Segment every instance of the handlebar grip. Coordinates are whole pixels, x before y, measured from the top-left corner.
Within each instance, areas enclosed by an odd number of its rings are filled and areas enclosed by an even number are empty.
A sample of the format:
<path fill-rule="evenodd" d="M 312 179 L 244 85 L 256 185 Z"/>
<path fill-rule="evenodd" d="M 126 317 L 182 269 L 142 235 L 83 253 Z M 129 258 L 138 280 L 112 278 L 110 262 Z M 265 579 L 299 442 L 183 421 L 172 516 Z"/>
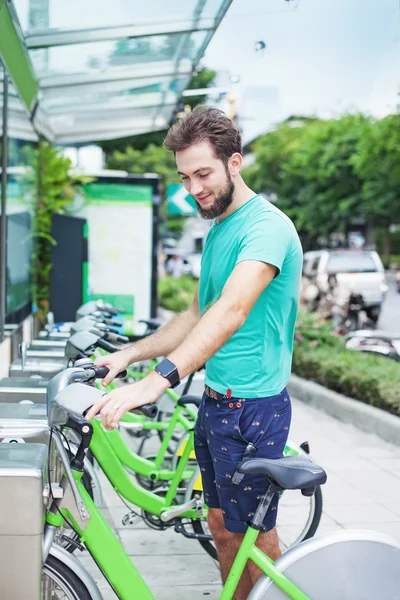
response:
<path fill-rule="evenodd" d="M 114 327 L 109 326 L 105 324 L 103 324 L 107 333 L 111 333 L 119 335 L 119 330 Z"/>
<path fill-rule="evenodd" d="M 109 342 L 125 343 L 129 342 L 129 338 L 125 336 L 119 335 L 118 333 L 110 332 L 106 332 L 105 337 L 105 339 L 111 341 Z"/>
<path fill-rule="evenodd" d="M 109 372 L 109 368 L 107 366 L 101 367 L 99 367 L 95 366 L 94 369 L 96 374 L 96 378 L 102 379 L 106 377 L 107 376 Z"/>
<path fill-rule="evenodd" d="M 121 322 L 123 321 L 111 319 L 105 318 L 104 317 L 103 322 L 107 325 L 109 325 L 115 327 L 122 327 L 123 323 Z"/>
<path fill-rule="evenodd" d="M 129 412 L 142 414 L 149 418 L 153 419 L 157 416 L 158 412 L 158 409 L 156 405 L 152 404 L 145 404 Z"/>
<path fill-rule="evenodd" d="M 101 338 L 97 341 L 96 345 L 100 348 L 110 353 L 114 353 L 118 351 L 118 348 L 117 348 L 112 344 L 108 342 L 102 338 Z"/>
<path fill-rule="evenodd" d="M 101 367 L 94 365 L 95 375 L 96 373 L 96 378 L 100 378 L 98 379 L 105 378 L 108 374 L 110 369 L 107 366 Z M 127 371 L 125 370 L 116 375 L 116 378 L 123 378 L 127 376 Z"/>

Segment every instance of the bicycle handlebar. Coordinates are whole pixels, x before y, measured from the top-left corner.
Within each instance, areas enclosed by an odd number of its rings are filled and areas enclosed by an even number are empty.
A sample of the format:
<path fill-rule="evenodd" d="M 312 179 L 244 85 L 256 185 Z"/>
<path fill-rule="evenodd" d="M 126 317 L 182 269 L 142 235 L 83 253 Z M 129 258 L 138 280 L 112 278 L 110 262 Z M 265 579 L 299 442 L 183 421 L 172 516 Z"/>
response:
<path fill-rule="evenodd" d="M 126 336 L 121 335 L 116 331 L 106 331 L 104 338 L 105 339 L 111 342 L 124 343 L 128 343 L 130 339 Z"/>
<path fill-rule="evenodd" d="M 110 353 L 114 353 L 118 351 L 118 348 L 104 339 L 103 338 L 99 338 L 96 344 L 98 347 Z"/>
<path fill-rule="evenodd" d="M 131 411 L 130 412 L 142 414 L 147 417 L 153 419 L 157 416 L 158 412 L 158 408 L 153 404 L 145 404 Z M 102 378 L 106 377 L 109 372 L 109 368 L 105 366 L 101 367 L 93 366 L 93 370 L 95 373 L 96 378 Z M 124 377 L 128 374 L 125 369 L 123 372 L 119 373 L 116 377 Z"/>

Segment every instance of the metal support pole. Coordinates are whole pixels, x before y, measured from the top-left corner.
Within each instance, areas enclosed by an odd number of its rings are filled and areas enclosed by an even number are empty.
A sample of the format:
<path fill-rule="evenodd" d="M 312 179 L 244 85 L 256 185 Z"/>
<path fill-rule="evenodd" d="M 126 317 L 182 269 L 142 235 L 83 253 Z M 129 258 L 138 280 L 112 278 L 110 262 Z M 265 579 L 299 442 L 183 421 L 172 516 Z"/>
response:
<path fill-rule="evenodd" d="M 159 225 L 159 214 L 161 198 L 160 193 L 160 184 L 158 181 L 157 188 L 158 189 L 153 191 L 152 229 L 152 256 L 151 263 L 152 267 L 151 278 L 151 299 L 150 314 L 151 318 L 155 318 L 157 316 L 158 298 L 157 287 L 158 289 L 158 255 L 159 235 L 158 231 Z"/>
<path fill-rule="evenodd" d="M 8 144 L 7 125 L 8 82 L 8 76 L 3 66 L 3 96 L 2 119 L 2 161 L 1 184 L 1 203 L 0 238 L 0 342 L 4 337 L 4 331 L 6 308 L 6 289 L 7 239 L 6 201 L 7 183 Z"/>

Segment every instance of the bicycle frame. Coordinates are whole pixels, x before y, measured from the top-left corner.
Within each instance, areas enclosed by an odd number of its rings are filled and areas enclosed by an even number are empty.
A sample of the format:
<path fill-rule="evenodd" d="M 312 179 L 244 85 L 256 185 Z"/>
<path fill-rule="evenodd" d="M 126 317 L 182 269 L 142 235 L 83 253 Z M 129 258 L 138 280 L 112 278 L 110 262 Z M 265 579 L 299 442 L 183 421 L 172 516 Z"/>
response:
<path fill-rule="evenodd" d="M 93 427 L 93 434 L 90 445 L 91 451 L 115 490 L 127 500 L 144 510 L 160 517 L 164 511 L 171 508 L 181 482 L 188 476 L 192 475 L 193 471 L 187 471 L 186 467 L 194 447 L 194 432 L 190 433 L 189 439 L 176 470 L 173 475 L 165 497 L 161 497 L 143 488 L 129 476 L 115 451 L 109 442 L 106 434 L 98 420 L 94 419 L 90 422 Z M 179 516 L 192 519 L 199 518 L 194 508 L 182 512 Z M 147 469 L 152 468 L 152 463 L 140 457 L 136 457 Z M 179 507 L 174 504 L 174 508 Z M 205 511 L 203 516 L 207 516 Z"/>
<path fill-rule="evenodd" d="M 184 407 L 176 406 L 173 414 L 170 420 L 160 447 L 154 461 L 146 459 L 134 453 L 125 442 L 119 430 L 117 429 L 105 432 L 105 436 L 122 464 L 136 473 L 154 481 L 167 481 L 172 480 L 175 474 L 175 470 L 167 469 L 160 469 L 165 459 L 170 441 L 176 428 L 180 424 L 185 432 L 190 432 L 193 426 L 191 422 L 183 415 Z M 182 480 L 186 480 L 190 478 L 195 468 L 192 468 L 183 472 Z M 189 454 L 189 459 L 194 457 Z"/>

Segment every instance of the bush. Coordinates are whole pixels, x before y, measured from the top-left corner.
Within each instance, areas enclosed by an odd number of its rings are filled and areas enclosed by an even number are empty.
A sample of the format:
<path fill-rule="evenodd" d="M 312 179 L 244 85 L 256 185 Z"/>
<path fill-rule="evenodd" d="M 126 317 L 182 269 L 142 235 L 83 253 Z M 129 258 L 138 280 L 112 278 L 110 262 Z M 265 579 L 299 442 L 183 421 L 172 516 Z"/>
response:
<path fill-rule="evenodd" d="M 167 309 L 176 312 L 181 312 L 187 309 L 192 302 L 198 281 L 186 275 L 182 275 L 179 279 L 175 279 L 170 276 L 167 276 L 159 282 L 159 305 Z"/>
<path fill-rule="evenodd" d="M 390 262 L 389 267 L 391 268 L 400 269 L 400 255 L 391 255 L 390 258 Z"/>
<path fill-rule="evenodd" d="M 341 338 L 329 331 L 329 323 L 324 322 L 319 315 L 311 313 L 307 314 L 300 313 L 296 330 L 292 370 L 294 374 L 316 382 L 337 392 L 400 416 L 400 364 L 392 360 L 378 355 L 347 350 Z"/>

